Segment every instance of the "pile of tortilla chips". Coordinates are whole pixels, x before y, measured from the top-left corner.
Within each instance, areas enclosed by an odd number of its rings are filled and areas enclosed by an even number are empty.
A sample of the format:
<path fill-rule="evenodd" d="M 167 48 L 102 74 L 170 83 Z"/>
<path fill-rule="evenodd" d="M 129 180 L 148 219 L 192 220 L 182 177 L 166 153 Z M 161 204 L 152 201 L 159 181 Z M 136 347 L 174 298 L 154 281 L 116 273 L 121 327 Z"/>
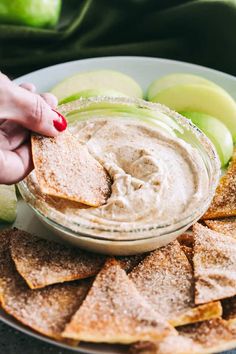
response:
<path fill-rule="evenodd" d="M 196 223 L 190 232 L 183 234 L 175 241 L 148 254 L 126 257 L 107 257 L 64 246 L 41 239 L 17 229 L 4 230 L 0 235 L 0 306 L 9 314 L 25 325 L 46 336 L 75 345 L 82 341 L 98 343 L 110 343 L 127 345 L 127 352 L 143 354 L 185 354 L 214 353 L 236 347 L 236 176 L 236 153 L 226 174 L 221 180 L 212 204 L 203 217 L 202 223 Z"/>
<path fill-rule="evenodd" d="M 16 229 L 5 230 L 0 235 L 0 302 L 2 309 L 22 323 L 40 333 L 60 341 L 64 341 L 75 346 L 81 341 L 101 343 L 120 343 L 128 346 L 126 352 L 148 354 L 165 354 L 210 353 L 225 350 L 236 346 L 236 238 L 231 234 L 219 233 L 219 225 L 212 222 L 207 222 L 210 228 L 199 223 L 195 224 L 192 232 L 183 234 L 175 241 L 150 253 L 137 256 L 111 258 L 68 247 L 41 239 L 26 232 Z"/>
<path fill-rule="evenodd" d="M 221 179 L 212 202 L 209 208 L 202 218 L 202 224 L 196 222 L 191 231 L 182 235 L 173 243 L 148 255 L 142 262 L 132 270 L 130 276 L 139 290 L 159 313 L 171 324 L 176 327 L 179 336 L 168 335 L 158 341 L 141 341 L 131 346 L 131 352 L 139 354 L 184 354 L 215 353 L 236 347 L 236 149 L 232 160 L 225 175 Z M 222 315 L 217 314 L 217 305 L 222 307 Z M 183 253 L 187 256 L 188 262 L 183 257 Z"/>

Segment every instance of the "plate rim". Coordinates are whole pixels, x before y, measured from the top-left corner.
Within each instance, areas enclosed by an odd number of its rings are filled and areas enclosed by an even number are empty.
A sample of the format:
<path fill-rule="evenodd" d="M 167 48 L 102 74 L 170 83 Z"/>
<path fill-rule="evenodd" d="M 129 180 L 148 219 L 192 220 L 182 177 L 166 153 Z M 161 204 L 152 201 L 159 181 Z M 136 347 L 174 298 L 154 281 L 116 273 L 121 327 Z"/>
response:
<path fill-rule="evenodd" d="M 230 79 L 234 80 L 236 83 L 236 78 L 234 75 L 226 73 L 222 71 L 205 66 L 193 63 L 178 60 L 161 58 L 157 57 L 147 56 L 101 56 L 103 57 L 98 57 L 79 59 L 68 61 L 47 66 L 28 73 L 20 76 L 14 79 L 13 81 L 16 82 L 22 78 L 29 75 L 34 74 L 38 74 L 42 71 L 49 69 L 55 68 L 55 69 L 59 68 L 63 66 L 72 65 L 81 62 L 89 62 L 117 60 L 126 60 L 130 61 L 136 59 L 134 60 L 140 61 L 147 60 L 154 61 L 158 61 L 164 63 L 170 64 L 174 63 L 178 65 L 184 64 L 190 68 L 197 68 L 211 72 L 214 74 L 226 76 Z"/>
<path fill-rule="evenodd" d="M 191 71 L 191 69 L 197 69 L 202 71 L 206 73 L 211 73 L 219 77 L 226 78 L 231 81 L 236 83 L 236 78 L 234 75 L 226 73 L 222 71 L 205 66 L 189 62 L 171 59 L 148 56 L 101 56 L 103 57 L 98 57 L 79 59 L 68 61 L 47 66 L 30 72 L 25 74 L 18 77 L 13 80 L 16 83 L 20 83 L 26 77 L 34 74 L 36 75 L 40 75 L 44 72 L 52 69 L 59 70 L 64 67 L 78 64 L 89 63 L 95 63 L 101 61 L 105 62 L 118 61 L 120 60 L 125 61 L 131 61 L 142 62 L 146 61 L 159 63 L 166 64 L 170 66 L 173 64 L 179 66 L 183 65 Z M 0 309 L 0 320 L 5 324 L 17 330 L 26 335 L 37 339 L 60 348 L 66 349 L 75 352 L 83 354 L 97 354 L 96 350 L 92 349 L 88 349 L 79 347 L 80 346 L 74 347 L 66 344 L 52 339 L 34 331 L 34 330 L 25 326 L 19 322 L 19 323 L 12 317 L 5 313 L 4 309 Z M 4 316 L 1 312 L 4 311 Z"/>

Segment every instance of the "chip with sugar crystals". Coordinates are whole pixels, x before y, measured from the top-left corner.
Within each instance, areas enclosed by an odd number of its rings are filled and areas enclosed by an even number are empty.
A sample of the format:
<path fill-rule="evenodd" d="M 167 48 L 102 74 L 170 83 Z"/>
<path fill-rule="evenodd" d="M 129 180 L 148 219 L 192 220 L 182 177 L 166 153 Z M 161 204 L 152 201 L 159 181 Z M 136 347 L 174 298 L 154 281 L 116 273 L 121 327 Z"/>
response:
<path fill-rule="evenodd" d="M 214 231 L 198 223 L 193 226 L 194 240 L 194 252 L 193 259 L 195 283 L 195 304 L 201 304 L 220 299 L 227 298 L 236 295 L 236 275 L 235 271 L 236 267 L 236 239 Z"/>
<path fill-rule="evenodd" d="M 162 338 L 170 333 L 176 334 L 176 331 L 157 313 L 153 309 L 141 295 L 120 265 L 115 259 L 109 259 L 97 276 L 88 294 L 81 307 L 73 317 L 70 323 L 67 325 L 63 334 L 65 338 L 95 342 L 118 343 L 126 344 L 142 340 L 153 340 Z"/>
<path fill-rule="evenodd" d="M 225 175 L 221 179 L 212 202 L 209 208 L 203 216 L 203 220 L 208 219 L 222 218 L 232 216 L 236 216 L 236 148 L 235 148 L 232 160 L 229 165 L 228 169 Z"/>
<path fill-rule="evenodd" d="M 64 245 L 38 238 L 24 231 L 15 229 L 12 232 L 10 240 L 10 249 L 12 258 L 20 275 L 24 278 L 30 288 L 35 289 L 44 287 L 52 284 L 87 278 L 97 274 L 105 261 L 105 256 L 93 254 L 76 248 L 68 247 Z"/>
<path fill-rule="evenodd" d="M 70 200 L 94 207 L 97 207 L 104 204 L 110 195 L 111 189 L 111 179 L 107 172 L 103 167 L 89 152 L 87 146 L 80 143 L 77 138 L 67 131 L 54 138 L 45 137 L 36 135 L 32 135 L 31 141 L 33 158 L 36 174 L 41 190 L 45 194 Z"/>
<path fill-rule="evenodd" d="M 217 232 L 234 237 L 236 238 L 236 218 L 234 217 L 228 217 L 230 218 L 226 218 L 218 220 L 205 220 L 205 224 L 211 229 Z"/>
<path fill-rule="evenodd" d="M 9 243 L 12 230 L 0 233 L 0 300 L 2 308 L 9 314 L 25 325 L 49 337 L 59 340 L 64 340 L 61 334 L 66 324 L 80 306 L 91 284 L 90 280 L 84 280 L 62 284 L 51 285 L 42 289 L 31 290 L 15 269 L 15 266 L 11 258 L 9 247 Z"/>
<path fill-rule="evenodd" d="M 166 246 L 156 250 L 149 255 L 135 267 L 129 275 L 139 291 L 147 300 L 152 305 L 153 309 L 157 311 L 170 323 L 174 326 L 179 326 L 190 323 L 201 321 L 212 318 L 219 317 L 222 311 L 220 302 L 212 302 L 199 306 L 195 306 L 194 301 L 194 286 L 193 269 L 178 241 L 174 241 Z"/>
<path fill-rule="evenodd" d="M 179 335 L 176 337 L 168 336 L 161 341 L 153 343 L 139 343 L 135 344 L 131 347 L 130 354 L 198 354 L 215 353 L 231 349 L 236 346 L 236 331 L 229 326 L 227 322 L 221 319 L 215 319 L 207 321 L 199 323 L 183 326 L 178 329 Z"/>

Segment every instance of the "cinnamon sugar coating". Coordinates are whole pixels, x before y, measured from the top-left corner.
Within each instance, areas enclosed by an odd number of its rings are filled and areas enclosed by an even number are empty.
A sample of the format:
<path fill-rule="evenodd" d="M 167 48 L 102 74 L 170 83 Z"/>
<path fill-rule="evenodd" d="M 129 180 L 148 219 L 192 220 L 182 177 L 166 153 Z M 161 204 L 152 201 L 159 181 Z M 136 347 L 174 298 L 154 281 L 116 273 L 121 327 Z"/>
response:
<path fill-rule="evenodd" d="M 49 195 L 66 199 L 91 206 L 97 207 L 105 203 L 111 192 L 111 180 L 107 172 L 93 156 L 89 152 L 86 146 L 81 144 L 76 137 L 67 131 L 65 131 L 55 138 L 46 137 L 33 135 L 31 138 L 33 159 L 37 178 L 42 192 Z"/>
<path fill-rule="evenodd" d="M 66 324 L 70 319 L 74 313 L 79 307 L 85 296 L 90 286 L 90 281 L 85 280 L 77 282 L 73 282 L 64 284 L 51 285 L 42 289 L 33 290 L 29 289 L 26 283 L 17 272 L 11 257 L 9 249 L 9 242 L 12 230 L 0 233 L 0 298 L 2 308 L 9 314 L 25 325 L 45 335 L 59 340 L 63 340 L 61 334 Z"/>
<path fill-rule="evenodd" d="M 91 253 L 71 247 L 67 247 L 64 245 L 42 239 L 20 230 L 14 230 L 11 235 L 10 246 L 11 255 L 18 271 L 32 289 L 41 288 L 52 284 L 87 278 L 97 274 L 105 261 L 106 257 L 104 256 Z"/>
<path fill-rule="evenodd" d="M 179 243 L 175 241 L 153 252 L 144 259 L 129 275 L 137 288 L 152 306 L 154 310 L 158 311 L 170 323 L 175 326 L 186 324 L 220 316 L 222 311 L 221 306 L 219 302 L 210 303 L 202 306 L 195 306 L 194 301 L 194 284 L 193 271 L 191 265 L 188 260 Z"/>
<path fill-rule="evenodd" d="M 230 218 L 225 218 L 217 220 L 205 220 L 205 224 L 211 229 L 217 232 L 234 237 L 236 238 L 236 218 L 234 217 L 228 217 Z"/>
<path fill-rule="evenodd" d="M 97 276 L 87 296 L 82 305 L 65 329 L 63 336 L 67 338 L 75 339 L 84 341 L 114 343 L 131 343 L 140 340 L 153 340 L 162 338 L 170 333 L 174 334 L 177 332 L 157 313 L 153 309 L 139 293 L 118 262 L 114 259 L 109 259 Z"/>
<path fill-rule="evenodd" d="M 195 303 L 198 304 L 206 303 L 212 301 L 229 297 L 236 295 L 236 239 L 213 231 L 198 223 L 193 226 L 194 238 L 194 254 L 193 259 L 195 283 Z"/>
<path fill-rule="evenodd" d="M 226 173 L 221 179 L 212 202 L 209 208 L 203 216 L 202 219 L 211 219 L 227 217 L 232 216 L 236 216 L 236 149 L 235 147 L 233 156 Z"/>
<path fill-rule="evenodd" d="M 184 326 L 178 328 L 178 337 L 168 336 L 161 341 L 153 343 L 140 343 L 134 344 L 131 348 L 130 353 L 135 354 L 202 354 L 219 352 L 231 349 L 236 346 L 236 330 L 229 326 L 227 322 L 221 319 L 213 319 L 211 320 L 202 322 Z"/>

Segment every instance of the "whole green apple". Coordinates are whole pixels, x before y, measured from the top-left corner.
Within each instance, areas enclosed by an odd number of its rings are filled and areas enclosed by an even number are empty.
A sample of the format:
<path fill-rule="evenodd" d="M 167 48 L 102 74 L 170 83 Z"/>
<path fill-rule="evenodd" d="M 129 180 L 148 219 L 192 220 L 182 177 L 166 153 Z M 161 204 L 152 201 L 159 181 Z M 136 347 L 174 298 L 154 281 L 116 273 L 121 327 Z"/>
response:
<path fill-rule="evenodd" d="M 16 24 L 29 26 L 36 27 L 50 27 L 55 26 L 58 21 L 60 13 L 61 7 L 61 0 L 0 0 L 0 23 L 9 24 Z"/>

